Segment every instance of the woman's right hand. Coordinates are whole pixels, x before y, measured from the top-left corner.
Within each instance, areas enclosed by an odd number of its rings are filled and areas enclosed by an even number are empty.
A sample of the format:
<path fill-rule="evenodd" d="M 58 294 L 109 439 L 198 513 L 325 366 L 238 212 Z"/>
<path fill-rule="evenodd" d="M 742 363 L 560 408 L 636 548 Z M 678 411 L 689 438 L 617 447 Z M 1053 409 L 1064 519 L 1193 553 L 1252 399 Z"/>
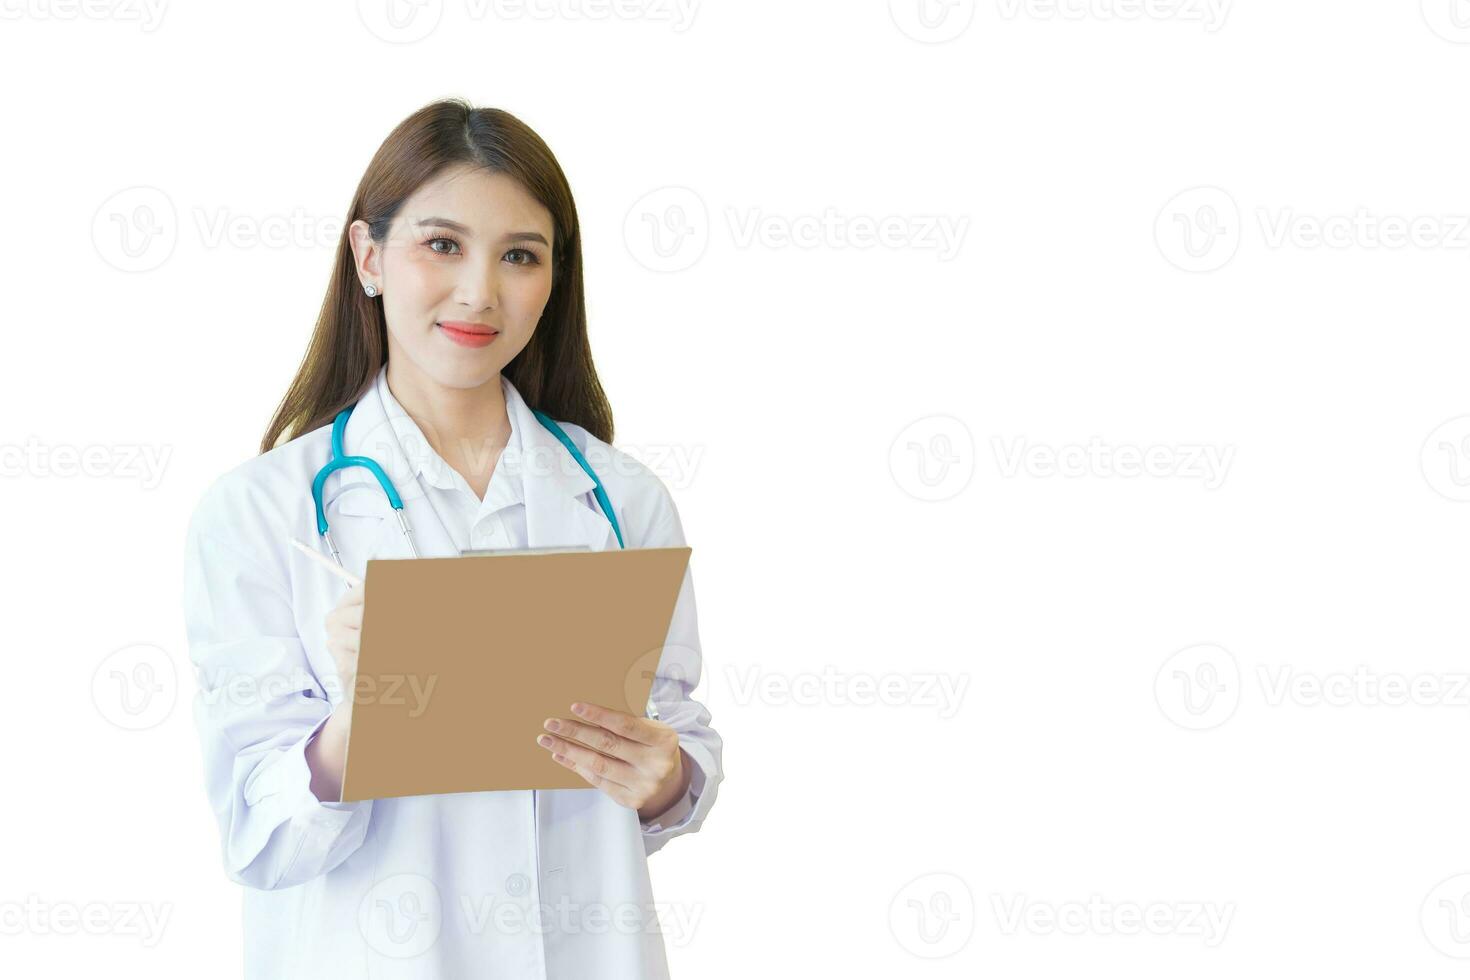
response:
<path fill-rule="evenodd" d="M 325 618 L 328 649 L 334 661 L 342 693 L 341 698 L 319 733 L 306 745 L 305 758 L 311 773 L 310 789 L 320 802 L 332 802 L 340 800 L 348 731 L 352 707 L 364 605 L 364 589 L 361 585 L 348 588 Z"/>
<path fill-rule="evenodd" d="M 336 605 L 326 616 L 327 647 L 333 658 L 342 688 L 344 701 L 350 706 L 357 667 L 364 607 L 364 587 L 352 586 L 347 589 L 339 599 Z"/>

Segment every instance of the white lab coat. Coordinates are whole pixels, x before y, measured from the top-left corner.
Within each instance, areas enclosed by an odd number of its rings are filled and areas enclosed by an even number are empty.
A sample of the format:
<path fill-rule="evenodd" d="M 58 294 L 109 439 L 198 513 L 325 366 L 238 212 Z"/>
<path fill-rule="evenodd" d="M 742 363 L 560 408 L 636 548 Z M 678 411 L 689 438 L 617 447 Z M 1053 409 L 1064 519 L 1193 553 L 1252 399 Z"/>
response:
<path fill-rule="evenodd" d="M 651 697 L 695 765 L 690 792 L 667 816 L 647 823 L 597 789 L 463 793 L 323 804 L 312 793 L 303 749 L 343 695 L 326 642 L 324 619 L 343 591 L 344 582 L 286 544 L 288 537 L 318 543 L 310 483 L 330 454 L 328 424 L 237 466 L 209 487 L 190 522 L 186 546 L 184 605 L 190 654 L 199 674 L 194 716 L 202 742 L 206 793 L 220 829 L 225 872 L 244 889 L 246 978 L 331 977 L 414 978 L 666 978 L 663 932 L 670 923 L 696 921 L 690 910 L 654 903 L 645 858 L 673 837 L 699 829 L 714 802 L 721 774 L 722 742 L 705 707 L 690 697 L 702 671 L 692 579 L 686 571 Z M 586 476 L 507 382 L 507 405 L 522 440 L 529 547 L 585 544 L 596 551 L 619 546 Z M 571 423 L 561 423 L 603 482 L 629 548 L 684 545 L 682 526 L 670 494 L 651 470 Z M 363 575 L 367 558 L 409 557 L 398 523 L 370 473 L 356 467 L 335 473 L 325 482 L 326 517 L 347 569 Z M 351 416 L 344 434 L 345 453 L 373 456 L 394 480 L 422 557 L 459 554 L 411 471 L 371 384 Z"/>

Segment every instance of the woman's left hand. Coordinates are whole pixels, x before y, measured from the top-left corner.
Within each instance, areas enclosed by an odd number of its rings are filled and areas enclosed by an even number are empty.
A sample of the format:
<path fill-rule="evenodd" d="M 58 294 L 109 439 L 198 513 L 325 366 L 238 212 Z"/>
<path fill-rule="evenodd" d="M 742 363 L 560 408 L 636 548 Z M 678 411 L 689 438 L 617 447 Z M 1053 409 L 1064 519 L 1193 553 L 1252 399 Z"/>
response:
<path fill-rule="evenodd" d="M 554 760 L 580 774 L 590 785 L 600 789 L 622 806 L 640 811 L 641 820 L 667 811 L 686 791 L 690 772 L 674 728 L 659 721 L 580 701 L 570 707 L 576 718 L 550 718 L 543 724 L 549 734 L 538 735 L 537 742 L 553 754 Z"/>

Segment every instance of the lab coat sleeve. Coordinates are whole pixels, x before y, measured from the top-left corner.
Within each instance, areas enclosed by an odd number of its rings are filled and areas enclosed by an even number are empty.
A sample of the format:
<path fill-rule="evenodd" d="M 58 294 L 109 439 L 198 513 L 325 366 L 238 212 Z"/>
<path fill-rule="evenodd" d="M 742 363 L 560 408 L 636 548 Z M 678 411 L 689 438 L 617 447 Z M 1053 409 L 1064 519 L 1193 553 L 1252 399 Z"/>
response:
<path fill-rule="evenodd" d="M 640 823 L 646 855 L 651 855 L 674 837 L 698 830 L 713 806 L 722 777 L 722 738 L 710 725 L 711 715 L 707 708 L 690 696 L 699 683 L 702 666 L 692 574 L 692 570 L 686 568 L 663 651 L 650 693 L 662 720 L 678 732 L 680 746 L 694 764 L 687 793 L 664 813 Z M 642 547 L 680 547 L 686 544 L 678 512 L 668 491 L 649 473 L 657 486 L 656 503 Z"/>
<path fill-rule="evenodd" d="M 323 803 L 310 791 L 310 770 L 304 756 L 306 746 L 330 717 L 332 703 L 308 664 L 295 622 L 284 567 L 268 567 L 269 558 L 241 545 L 245 533 L 263 544 L 282 535 L 239 525 L 244 507 L 220 503 L 213 493 L 206 496 L 191 521 L 186 538 L 184 604 L 187 639 L 198 682 L 193 714 L 202 744 L 207 797 L 219 825 L 225 871 L 232 880 L 257 889 L 285 889 L 333 870 L 364 842 L 373 802 Z"/>

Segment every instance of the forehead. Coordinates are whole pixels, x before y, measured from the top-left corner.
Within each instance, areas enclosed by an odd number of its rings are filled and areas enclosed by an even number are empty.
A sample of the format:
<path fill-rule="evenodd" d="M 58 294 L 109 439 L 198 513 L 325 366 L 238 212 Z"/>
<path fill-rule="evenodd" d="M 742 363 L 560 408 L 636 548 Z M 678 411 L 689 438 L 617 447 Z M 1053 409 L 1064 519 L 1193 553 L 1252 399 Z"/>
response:
<path fill-rule="evenodd" d="M 440 174 L 420 186 L 405 202 L 399 214 L 400 221 L 407 223 L 417 222 L 429 217 L 448 218 L 470 227 L 476 236 L 498 237 L 502 232 L 540 230 L 548 241 L 552 240 L 553 222 L 549 211 L 527 191 L 521 183 L 508 175 L 471 167 L 455 167 Z"/>

